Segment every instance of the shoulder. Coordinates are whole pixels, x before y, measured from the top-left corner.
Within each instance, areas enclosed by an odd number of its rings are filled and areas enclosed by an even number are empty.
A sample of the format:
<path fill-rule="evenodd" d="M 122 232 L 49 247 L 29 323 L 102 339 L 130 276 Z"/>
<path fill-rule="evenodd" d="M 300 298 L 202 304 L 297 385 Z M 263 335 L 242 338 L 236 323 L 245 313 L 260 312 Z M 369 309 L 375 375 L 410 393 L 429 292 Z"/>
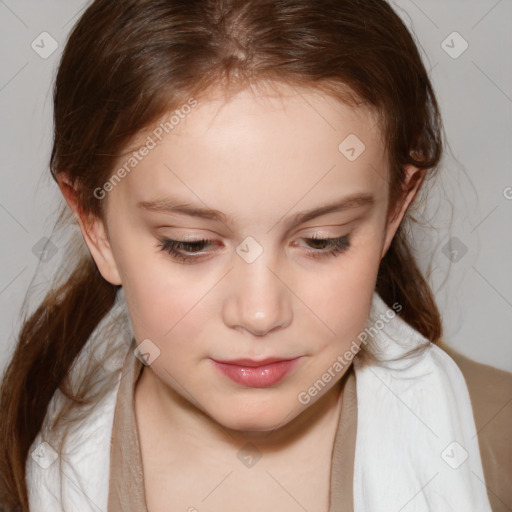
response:
<path fill-rule="evenodd" d="M 488 365 L 477 362 L 458 352 L 443 341 L 436 344 L 454 360 L 464 376 L 469 392 L 474 414 L 477 431 L 491 429 L 496 430 L 495 425 L 507 426 L 503 421 L 512 419 L 512 373 L 507 372 Z M 512 441 L 512 434 L 506 430 L 502 432 L 509 435 Z"/>
<path fill-rule="evenodd" d="M 447 345 L 444 340 L 436 344 L 453 359 L 463 374 L 470 396 L 488 493 L 493 512 L 500 511 L 508 511 L 512 506 L 512 490 L 510 484 L 512 480 L 512 374 L 485 364 L 479 363 L 463 355 Z"/>

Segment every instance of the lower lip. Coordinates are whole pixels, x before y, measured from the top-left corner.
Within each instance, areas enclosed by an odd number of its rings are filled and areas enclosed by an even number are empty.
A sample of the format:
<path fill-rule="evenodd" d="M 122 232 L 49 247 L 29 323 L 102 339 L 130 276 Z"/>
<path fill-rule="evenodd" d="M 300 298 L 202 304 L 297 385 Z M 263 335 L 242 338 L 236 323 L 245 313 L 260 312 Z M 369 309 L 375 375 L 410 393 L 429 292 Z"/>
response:
<path fill-rule="evenodd" d="M 276 384 L 284 378 L 296 365 L 300 358 L 276 362 L 262 366 L 257 367 L 241 366 L 213 361 L 215 366 L 226 376 L 236 383 L 249 387 L 256 388 L 264 388 Z"/>

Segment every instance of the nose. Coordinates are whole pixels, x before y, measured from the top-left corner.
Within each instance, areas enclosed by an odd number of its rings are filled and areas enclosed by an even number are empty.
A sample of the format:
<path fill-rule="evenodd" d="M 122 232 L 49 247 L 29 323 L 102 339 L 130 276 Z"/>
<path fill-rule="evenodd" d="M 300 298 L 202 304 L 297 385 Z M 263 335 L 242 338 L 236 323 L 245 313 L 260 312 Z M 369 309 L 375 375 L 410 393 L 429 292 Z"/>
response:
<path fill-rule="evenodd" d="M 235 263 L 235 267 L 230 274 L 230 280 L 229 295 L 224 302 L 223 313 L 225 324 L 232 328 L 243 331 L 247 331 L 255 336 L 263 336 L 273 331 L 285 328 L 291 323 L 293 315 L 291 304 L 291 292 L 285 284 L 283 278 L 276 269 L 268 266 L 269 260 L 262 255 L 255 261 L 250 264 L 241 259 Z"/>

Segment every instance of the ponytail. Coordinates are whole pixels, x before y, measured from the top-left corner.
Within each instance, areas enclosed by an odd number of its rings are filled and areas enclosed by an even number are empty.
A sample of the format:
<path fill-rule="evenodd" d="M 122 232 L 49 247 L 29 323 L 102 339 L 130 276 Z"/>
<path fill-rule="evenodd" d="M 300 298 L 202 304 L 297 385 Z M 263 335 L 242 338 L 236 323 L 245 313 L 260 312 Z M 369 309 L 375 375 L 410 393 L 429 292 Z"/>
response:
<path fill-rule="evenodd" d="M 55 290 L 51 290 L 37 309 L 23 324 L 16 349 L 5 372 L 0 390 L 0 486 L 0 503 L 12 511 L 28 511 L 28 496 L 25 478 L 25 465 L 29 449 L 41 427 L 51 398 L 57 389 L 70 399 L 80 401 L 69 387 L 67 376 L 74 361 L 101 320 L 112 308 L 115 302 L 117 288 L 102 277 L 92 258 L 83 258 L 65 283 Z"/>

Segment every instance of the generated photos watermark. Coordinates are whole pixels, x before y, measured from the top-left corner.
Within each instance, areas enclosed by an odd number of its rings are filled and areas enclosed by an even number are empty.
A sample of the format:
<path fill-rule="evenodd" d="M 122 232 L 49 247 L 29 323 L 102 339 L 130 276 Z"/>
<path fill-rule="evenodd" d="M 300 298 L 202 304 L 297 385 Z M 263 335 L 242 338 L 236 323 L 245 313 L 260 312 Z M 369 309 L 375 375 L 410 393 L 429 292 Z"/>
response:
<path fill-rule="evenodd" d="M 198 101 L 191 97 L 187 102 L 178 109 L 174 110 L 167 120 L 160 123 L 146 139 L 145 143 L 126 160 L 124 164 L 120 167 L 116 171 L 103 186 L 95 189 L 93 194 L 96 199 L 101 200 L 105 198 L 107 193 L 113 190 L 117 184 L 133 170 L 157 145 L 162 140 L 164 136 L 170 133 L 191 113 L 192 109 L 198 105 Z"/>
<path fill-rule="evenodd" d="M 402 305 L 396 302 L 392 305 L 392 309 L 387 309 L 385 313 L 381 313 L 378 320 L 375 321 L 373 325 L 366 327 L 363 331 L 358 334 L 357 339 L 359 343 L 354 339 L 349 348 L 342 354 L 338 355 L 336 359 L 316 381 L 306 390 L 299 393 L 298 398 L 299 402 L 304 405 L 309 404 L 314 397 L 321 393 L 330 382 L 337 379 L 339 375 L 348 365 L 359 351 L 362 344 L 368 343 L 368 337 L 372 339 L 384 328 L 387 323 L 395 317 L 397 313 L 401 311 Z"/>

